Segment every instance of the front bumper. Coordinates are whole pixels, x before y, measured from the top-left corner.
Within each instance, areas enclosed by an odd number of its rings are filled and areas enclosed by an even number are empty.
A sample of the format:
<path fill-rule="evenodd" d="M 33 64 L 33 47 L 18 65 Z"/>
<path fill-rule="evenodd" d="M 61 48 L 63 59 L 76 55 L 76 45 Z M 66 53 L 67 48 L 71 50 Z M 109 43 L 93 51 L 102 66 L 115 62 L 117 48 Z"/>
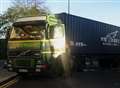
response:
<path fill-rule="evenodd" d="M 12 65 L 7 67 L 8 69 L 8 71 L 22 73 L 31 73 L 40 72 L 44 72 L 48 69 L 48 65 L 46 64 L 42 65 L 44 64 L 40 65 L 36 65 L 34 68 L 30 67 L 12 67 Z"/>
<path fill-rule="evenodd" d="M 30 72 L 41 72 L 45 71 L 48 67 L 48 63 L 45 61 L 39 58 L 32 59 L 28 58 L 21 58 L 23 57 L 15 59 L 11 58 L 13 59 L 8 59 L 7 63 L 7 67 L 9 71 L 17 72 L 21 72 L 22 74 L 22 72 L 24 73 L 27 72 L 25 73 Z"/>

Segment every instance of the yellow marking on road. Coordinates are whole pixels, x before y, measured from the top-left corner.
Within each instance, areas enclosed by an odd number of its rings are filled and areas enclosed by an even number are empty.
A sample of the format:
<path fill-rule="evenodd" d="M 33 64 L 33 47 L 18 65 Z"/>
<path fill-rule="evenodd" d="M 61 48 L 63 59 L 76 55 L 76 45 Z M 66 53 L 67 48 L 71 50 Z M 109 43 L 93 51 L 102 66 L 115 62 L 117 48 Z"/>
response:
<path fill-rule="evenodd" d="M 16 83 L 18 80 L 19 79 L 14 79 L 0 86 L 0 88 L 7 88 L 12 85 Z"/>

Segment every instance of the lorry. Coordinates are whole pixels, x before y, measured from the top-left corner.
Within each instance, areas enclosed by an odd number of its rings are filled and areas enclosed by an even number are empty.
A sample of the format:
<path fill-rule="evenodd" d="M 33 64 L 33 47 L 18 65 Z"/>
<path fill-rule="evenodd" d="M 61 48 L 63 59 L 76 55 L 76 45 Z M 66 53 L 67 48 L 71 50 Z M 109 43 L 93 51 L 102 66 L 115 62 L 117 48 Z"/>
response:
<path fill-rule="evenodd" d="M 65 13 L 61 13 L 53 16 L 49 15 L 36 17 L 31 17 L 21 18 L 14 22 L 11 29 L 7 31 L 9 32 L 7 34 L 8 45 L 7 50 L 8 62 L 7 60 L 8 66 L 8 70 L 11 71 L 15 71 L 19 73 L 33 73 L 35 72 L 40 73 L 45 71 L 49 71 L 52 74 L 66 75 L 70 74 L 72 70 L 85 71 L 106 70 L 119 70 L 120 66 L 119 62 L 120 60 L 120 27 L 93 20 L 73 15 Z"/>
<path fill-rule="evenodd" d="M 8 39 L 7 46 L 7 57 L 8 55 L 7 66 L 9 71 L 14 71 L 20 73 L 40 73 L 45 72 L 47 71 L 49 73 L 57 76 L 58 75 L 66 75 L 69 73 L 70 69 L 69 65 L 68 67 L 68 62 L 70 65 L 68 58 L 69 55 L 65 53 L 65 29 L 64 24 L 63 24 L 53 15 L 42 15 L 44 16 L 30 17 L 20 18 L 15 21 L 12 25 L 12 26 L 7 32 L 7 41 Z"/>

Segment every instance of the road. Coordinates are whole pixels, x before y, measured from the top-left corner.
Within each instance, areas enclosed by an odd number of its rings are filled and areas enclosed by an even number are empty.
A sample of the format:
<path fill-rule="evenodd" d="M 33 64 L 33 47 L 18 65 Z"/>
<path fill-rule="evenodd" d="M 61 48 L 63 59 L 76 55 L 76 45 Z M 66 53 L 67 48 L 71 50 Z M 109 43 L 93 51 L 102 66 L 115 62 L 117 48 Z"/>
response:
<path fill-rule="evenodd" d="M 120 88 L 120 73 L 118 72 L 77 72 L 79 73 L 75 73 L 70 77 L 65 79 L 63 78 L 50 78 L 38 76 L 36 76 L 22 79 L 24 78 L 22 78 L 19 80 L 20 81 L 10 87 L 8 88 Z"/>

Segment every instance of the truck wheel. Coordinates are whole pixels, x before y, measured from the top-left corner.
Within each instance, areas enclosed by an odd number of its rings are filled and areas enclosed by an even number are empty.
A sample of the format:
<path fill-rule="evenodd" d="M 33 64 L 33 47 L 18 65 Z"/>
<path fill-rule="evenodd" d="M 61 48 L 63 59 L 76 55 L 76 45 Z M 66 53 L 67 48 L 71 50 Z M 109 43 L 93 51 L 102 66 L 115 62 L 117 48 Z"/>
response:
<path fill-rule="evenodd" d="M 63 76 L 64 70 L 61 59 L 60 58 L 59 56 L 58 58 L 54 59 L 52 57 L 51 63 L 49 67 L 48 74 L 53 77 L 58 77 Z"/>
<path fill-rule="evenodd" d="M 63 68 L 63 75 L 65 78 L 71 76 L 73 67 L 73 63 L 72 56 L 69 56 L 71 55 L 64 53 L 66 54 L 64 54 L 60 56 Z"/>
<path fill-rule="evenodd" d="M 61 56 L 59 56 L 55 61 L 56 66 L 54 70 L 55 70 L 55 75 L 58 76 L 63 76 L 64 74 L 64 69 Z"/>
<path fill-rule="evenodd" d="M 72 65 L 72 61 L 71 63 L 70 57 L 69 57 L 64 54 L 57 57 L 58 58 L 53 59 L 50 61 L 51 63 L 49 67 L 50 67 L 49 70 L 48 74 L 49 73 L 52 77 L 65 77 L 65 78 L 71 75 Z"/>

